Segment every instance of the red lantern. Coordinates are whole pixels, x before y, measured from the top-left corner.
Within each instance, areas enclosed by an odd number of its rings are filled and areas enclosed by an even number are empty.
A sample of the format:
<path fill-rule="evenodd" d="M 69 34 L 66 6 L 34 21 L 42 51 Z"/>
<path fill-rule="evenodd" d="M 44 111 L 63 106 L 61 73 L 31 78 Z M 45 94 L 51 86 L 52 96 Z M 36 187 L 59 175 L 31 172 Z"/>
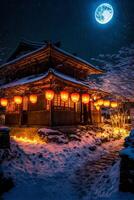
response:
<path fill-rule="evenodd" d="M 109 107 L 110 105 L 110 101 L 108 100 L 104 100 L 103 104 L 105 108 L 106 107 Z"/>
<path fill-rule="evenodd" d="M 80 97 L 79 93 L 72 93 L 71 96 L 71 100 L 75 103 L 77 103 L 79 101 Z"/>
<path fill-rule="evenodd" d="M 37 95 L 33 95 L 35 94 L 31 95 L 30 95 L 29 99 L 32 104 L 38 103 L 37 102 Z"/>
<path fill-rule="evenodd" d="M 87 104 L 89 103 L 90 99 L 90 95 L 88 94 L 82 94 L 82 103 Z"/>
<path fill-rule="evenodd" d="M 118 107 L 118 103 L 113 101 L 112 103 L 111 101 L 111 107 L 113 108 L 117 108 Z"/>
<path fill-rule="evenodd" d="M 19 105 L 22 103 L 22 97 L 20 96 L 15 96 L 14 98 L 14 102 Z"/>
<path fill-rule="evenodd" d="M 8 100 L 6 98 L 2 98 L 0 102 L 1 104 L 1 106 L 6 107 L 8 103 Z"/>
<path fill-rule="evenodd" d="M 94 103 L 95 108 L 97 105 L 98 107 L 98 102 L 96 100 Z"/>
<path fill-rule="evenodd" d="M 62 91 L 60 92 L 61 100 L 64 102 L 68 101 L 69 97 L 69 93 L 66 91 Z"/>
<path fill-rule="evenodd" d="M 52 90 L 46 90 L 45 92 L 45 96 L 48 101 L 49 101 L 53 100 L 54 96 L 54 91 Z"/>
<path fill-rule="evenodd" d="M 98 111 L 100 110 L 100 106 L 97 105 L 96 108 L 97 112 Z"/>
<path fill-rule="evenodd" d="M 99 99 L 97 102 L 98 105 L 101 106 L 103 105 L 104 101 L 103 99 Z"/>

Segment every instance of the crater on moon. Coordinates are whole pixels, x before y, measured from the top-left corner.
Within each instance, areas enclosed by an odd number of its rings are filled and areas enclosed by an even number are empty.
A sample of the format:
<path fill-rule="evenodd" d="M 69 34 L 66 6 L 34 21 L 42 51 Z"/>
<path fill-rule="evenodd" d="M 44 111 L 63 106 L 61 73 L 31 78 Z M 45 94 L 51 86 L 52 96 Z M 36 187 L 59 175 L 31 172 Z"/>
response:
<path fill-rule="evenodd" d="M 101 24 L 105 24 L 109 22 L 113 17 L 114 13 L 113 7 L 109 4 L 108 3 L 104 3 L 100 5 L 96 8 L 95 14 L 95 18 L 97 22 Z"/>

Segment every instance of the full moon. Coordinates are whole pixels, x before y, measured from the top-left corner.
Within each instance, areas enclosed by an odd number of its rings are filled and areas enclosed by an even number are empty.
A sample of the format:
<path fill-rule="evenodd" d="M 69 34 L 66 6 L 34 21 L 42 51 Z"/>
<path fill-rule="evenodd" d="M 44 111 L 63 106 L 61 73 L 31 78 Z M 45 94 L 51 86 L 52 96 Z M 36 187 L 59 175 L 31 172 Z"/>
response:
<path fill-rule="evenodd" d="M 105 24 L 109 22 L 111 22 L 109 21 L 113 18 L 114 12 L 113 8 L 110 4 L 106 3 L 104 3 L 100 5 L 96 8 L 95 14 L 95 18 L 97 22 L 101 24 Z"/>

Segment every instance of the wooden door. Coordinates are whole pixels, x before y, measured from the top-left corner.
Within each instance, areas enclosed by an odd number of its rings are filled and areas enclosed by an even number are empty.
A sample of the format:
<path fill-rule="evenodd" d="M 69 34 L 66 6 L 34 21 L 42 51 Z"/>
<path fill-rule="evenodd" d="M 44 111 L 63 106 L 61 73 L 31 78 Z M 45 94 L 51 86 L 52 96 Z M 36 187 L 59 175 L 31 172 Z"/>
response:
<path fill-rule="evenodd" d="M 27 125 L 28 123 L 28 97 L 23 97 L 23 102 L 21 116 L 21 125 Z"/>

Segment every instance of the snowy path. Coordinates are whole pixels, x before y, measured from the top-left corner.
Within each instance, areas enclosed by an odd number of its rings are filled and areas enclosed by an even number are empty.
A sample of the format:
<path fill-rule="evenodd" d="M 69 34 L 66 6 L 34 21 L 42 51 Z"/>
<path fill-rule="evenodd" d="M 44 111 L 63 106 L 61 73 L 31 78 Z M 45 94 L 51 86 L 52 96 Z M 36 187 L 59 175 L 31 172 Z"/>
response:
<path fill-rule="evenodd" d="M 109 184 L 110 180 L 111 181 L 109 176 L 110 175 L 106 174 L 111 168 L 115 168 L 115 166 L 118 171 L 119 169 L 119 160 L 120 160 L 119 156 L 119 152 L 122 147 L 122 145 L 120 145 L 115 148 L 117 149 L 112 150 L 108 153 L 107 154 L 102 156 L 99 160 L 91 161 L 86 162 L 82 167 L 75 172 L 75 174 L 73 182 L 74 187 L 77 191 L 78 192 L 81 199 L 83 199 L 88 193 L 88 199 L 89 197 L 89 192 L 90 194 L 90 199 L 97 199 L 99 195 L 100 196 L 104 194 L 106 197 L 106 193 L 110 194 L 110 192 L 113 192 L 113 186 L 112 184 L 112 189 L 110 188 L 111 191 L 108 191 L 108 186 L 103 188 L 102 189 L 102 185 L 106 182 Z M 114 182 L 118 182 L 117 179 L 119 178 L 118 176 L 114 178 L 117 180 Z"/>
<path fill-rule="evenodd" d="M 116 141 L 112 143 L 109 143 L 101 147 L 98 146 L 96 150 L 91 151 L 89 147 L 90 147 L 95 143 L 91 137 L 88 142 L 87 137 L 86 140 L 81 143 L 77 142 L 63 145 L 50 144 L 46 145 L 34 145 L 19 143 L 19 145 L 13 142 L 12 145 L 12 153 L 16 157 L 10 161 L 5 161 L 3 164 L 3 168 L 5 173 L 10 175 L 14 179 L 15 183 L 15 187 L 11 191 L 4 195 L 4 200 L 61 200 L 81 200 L 82 198 L 83 192 L 80 188 L 78 192 L 78 185 L 82 188 L 86 186 L 87 188 L 91 182 L 91 177 L 89 184 L 87 180 L 88 176 L 92 175 L 92 181 L 96 177 L 98 172 L 101 172 L 101 170 L 107 171 L 107 166 L 112 165 L 113 160 L 118 156 L 114 151 L 114 156 L 111 152 L 112 158 L 112 162 L 108 158 L 110 154 L 108 153 L 115 149 L 119 150 L 120 148 L 121 141 Z M 74 178 L 78 171 L 78 169 L 81 169 L 80 176 L 77 177 L 77 187 L 75 187 L 73 182 Z M 85 173 L 83 166 L 88 166 L 89 170 L 88 175 L 85 176 L 81 175 Z M 89 169 L 95 169 L 97 166 L 96 173 L 94 173 Z M 98 165 L 92 165 L 97 159 Z M 91 200 L 88 196 L 86 200 Z M 92 189 L 94 194 L 97 192 Z M 105 159 L 107 160 L 106 165 L 105 164 Z M 102 160 L 102 164 L 98 163 Z M 99 179 L 100 174 L 98 174 Z"/>
<path fill-rule="evenodd" d="M 37 200 L 58 200 L 62 199 L 66 200 L 77 199 L 75 194 L 73 192 L 70 184 L 69 183 L 67 176 L 62 175 L 64 174 L 60 174 L 58 175 L 54 175 L 56 176 L 40 179 L 42 178 L 28 178 L 27 182 L 23 182 L 22 184 L 18 184 L 10 193 L 6 194 L 4 199 L 15 200 L 28 200 L 32 199 Z"/>

